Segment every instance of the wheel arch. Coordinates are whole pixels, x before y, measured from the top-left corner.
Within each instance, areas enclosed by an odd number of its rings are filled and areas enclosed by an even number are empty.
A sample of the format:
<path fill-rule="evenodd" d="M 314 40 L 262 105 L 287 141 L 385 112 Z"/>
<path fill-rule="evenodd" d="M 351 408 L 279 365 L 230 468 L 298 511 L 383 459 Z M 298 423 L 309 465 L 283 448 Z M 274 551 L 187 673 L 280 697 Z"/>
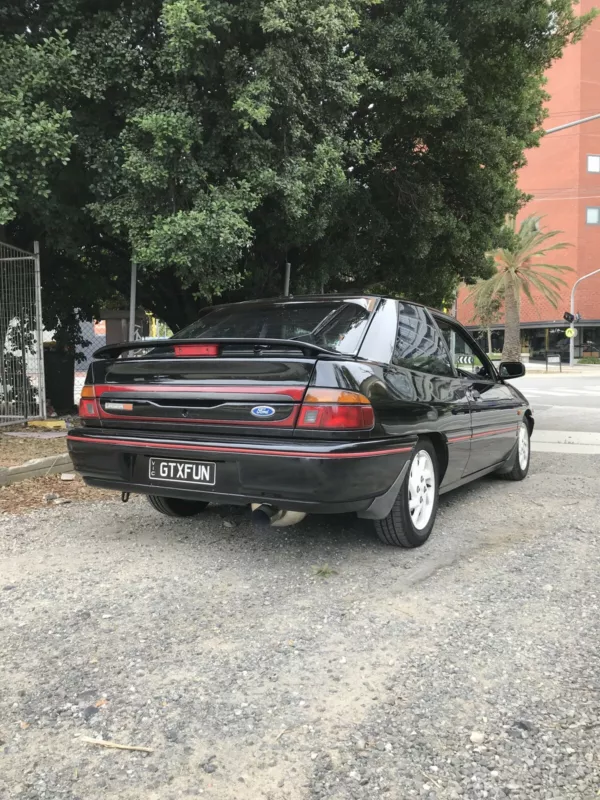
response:
<path fill-rule="evenodd" d="M 447 439 L 442 433 L 433 432 L 425 435 L 421 438 L 426 438 L 430 440 L 434 448 L 438 462 L 439 476 L 438 475 L 439 484 L 441 485 L 448 467 L 449 453 Z"/>
<path fill-rule="evenodd" d="M 524 417 L 527 423 L 529 428 L 529 433 L 531 437 L 534 429 L 535 423 L 531 409 L 528 408 L 524 413 Z"/>

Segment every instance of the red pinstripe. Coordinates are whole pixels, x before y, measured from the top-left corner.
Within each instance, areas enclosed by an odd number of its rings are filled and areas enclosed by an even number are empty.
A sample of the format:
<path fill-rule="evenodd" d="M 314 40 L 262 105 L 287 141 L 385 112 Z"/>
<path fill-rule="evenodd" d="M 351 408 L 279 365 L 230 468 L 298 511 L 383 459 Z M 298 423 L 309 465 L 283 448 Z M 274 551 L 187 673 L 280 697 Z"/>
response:
<path fill-rule="evenodd" d="M 448 439 L 448 443 L 453 443 L 496 435 L 504 433 L 514 432 L 516 434 L 517 429 L 516 425 L 504 428 L 496 429 L 489 431 L 451 438 Z"/>
<path fill-rule="evenodd" d="M 327 459 L 372 457 L 413 451 L 413 447 L 403 447 L 357 453 L 315 453 L 307 451 L 283 451 L 219 446 L 175 444 L 168 444 L 145 441 L 124 440 L 109 438 L 81 437 L 69 435 L 67 440 L 95 444 L 114 445 L 175 450 L 189 450 L 201 452 L 217 452 L 239 454 L 262 455 L 284 457 Z"/>

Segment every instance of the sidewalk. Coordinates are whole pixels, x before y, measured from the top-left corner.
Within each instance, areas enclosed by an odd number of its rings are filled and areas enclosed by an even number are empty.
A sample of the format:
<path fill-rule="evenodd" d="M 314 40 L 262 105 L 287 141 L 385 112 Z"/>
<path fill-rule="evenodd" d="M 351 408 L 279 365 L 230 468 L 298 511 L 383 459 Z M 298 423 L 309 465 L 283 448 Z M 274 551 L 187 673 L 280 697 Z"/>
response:
<path fill-rule="evenodd" d="M 536 428 L 531 440 L 531 451 L 539 453 L 559 453 L 575 455 L 600 455 L 600 433 L 585 431 L 581 432 L 569 431 L 540 430 Z"/>
<path fill-rule="evenodd" d="M 551 365 L 547 368 L 545 362 L 530 361 L 522 359 L 528 374 L 535 373 L 541 375 L 548 375 L 556 376 L 561 374 L 574 375 L 583 375 L 600 376 L 600 365 L 576 365 L 573 367 L 562 363 L 562 372 L 557 365 Z"/>

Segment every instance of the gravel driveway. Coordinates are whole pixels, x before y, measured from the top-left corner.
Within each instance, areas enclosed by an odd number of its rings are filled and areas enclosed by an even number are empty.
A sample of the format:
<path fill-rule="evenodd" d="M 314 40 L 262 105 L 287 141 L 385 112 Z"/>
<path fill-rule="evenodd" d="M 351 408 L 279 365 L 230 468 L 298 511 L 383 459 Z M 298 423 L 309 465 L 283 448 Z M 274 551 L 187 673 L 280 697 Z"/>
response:
<path fill-rule="evenodd" d="M 0 799 L 165 800 L 188 798 L 299 800 L 390 798 L 596 798 L 600 789 L 600 517 L 598 513 L 598 458 L 537 455 L 525 484 L 486 480 L 443 499 L 436 531 L 430 543 L 417 552 L 385 548 L 353 518 L 310 518 L 295 528 L 256 530 L 235 509 L 213 509 L 194 522 L 163 519 L 138 497 L 126 505 L 105 502 L 56 507 L 0 520 Z M 84 736 L 153 749 L 151 753 L 108 749 L 84 741 Z"/>

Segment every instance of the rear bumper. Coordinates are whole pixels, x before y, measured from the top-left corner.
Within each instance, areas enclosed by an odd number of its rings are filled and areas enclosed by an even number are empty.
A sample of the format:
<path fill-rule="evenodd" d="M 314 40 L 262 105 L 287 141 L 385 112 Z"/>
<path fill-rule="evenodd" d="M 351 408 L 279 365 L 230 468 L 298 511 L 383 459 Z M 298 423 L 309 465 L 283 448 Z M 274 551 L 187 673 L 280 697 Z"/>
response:
<path fill-rule="evenodd" d="M 375 500 L 390 490 L 410 457 L 415 442 L 405 438 L 354 442 L 316 442 L 248 439 L 224 441 L 205 439 L 183 440 L 143 435 L 139 433 L 75 429 L 68 435 L 68 445 L 74 465 L 89 485 L 127 492 L 159 495 L 202 500 L 216 503 L 245 505 L 252 502 L 271 503 L 286 509 L 317 513 L 338 513 L 368 510 Z M 151 457 L 216 463 L 215 486 L 197 486 L 149 481 L 149 461 Z"/>

